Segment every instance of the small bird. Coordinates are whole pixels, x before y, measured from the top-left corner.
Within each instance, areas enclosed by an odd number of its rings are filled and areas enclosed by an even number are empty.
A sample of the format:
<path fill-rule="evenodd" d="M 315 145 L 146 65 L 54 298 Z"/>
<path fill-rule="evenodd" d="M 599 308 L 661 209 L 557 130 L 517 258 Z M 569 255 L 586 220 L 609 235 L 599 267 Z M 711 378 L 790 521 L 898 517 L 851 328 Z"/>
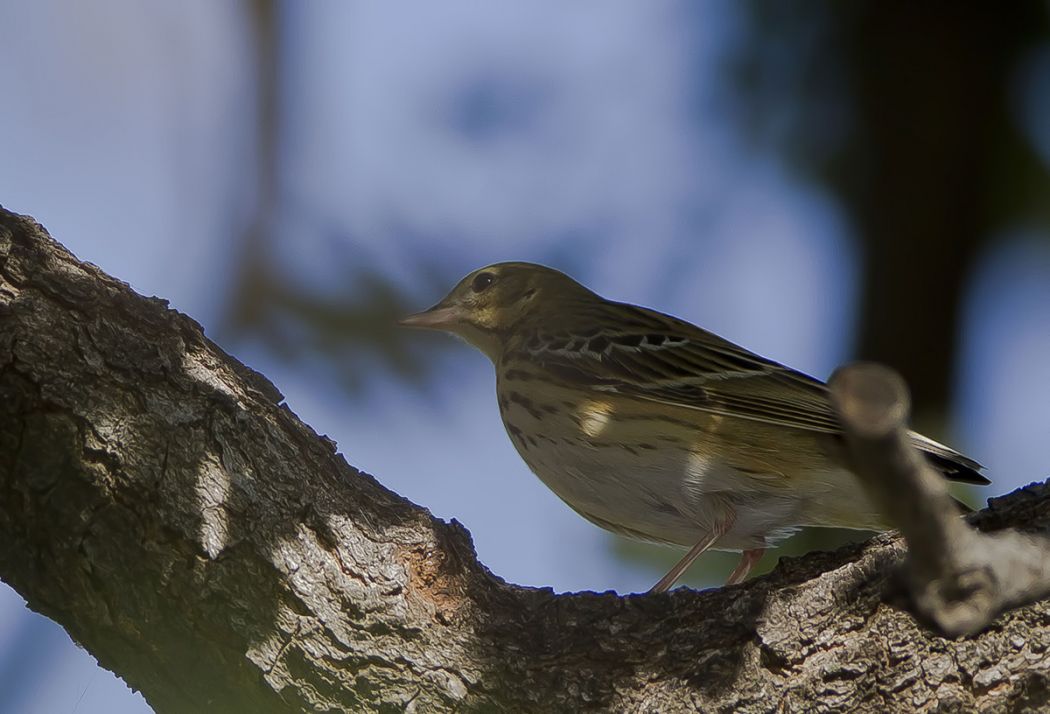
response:
<path fill-rule="evenodd" d="M 498 407 L 510 439 L 531 470 L 574 511 L 602 528 L 631 538 L 689 548 L 688 552 L 649 592 L 668 590 L 700 554 L 711 548 L 743 553 L 726 585 L 741 583 L 764 552 L 805 525 L 881 531 L 889 526 L 844 464 L 841 430 L 823 382 L 760 356 L 683 320 L 647 308 L 606 300 L 563 273 L 537 264 L 505 261 L 471 272 L 436 306 L 400 321 L 408 326 L 441 330 L 457 335 L 487 355 L 496 367 Z M 987 485 L 978 462 L 913 431 L 913 443 L 947 479 Z"/>

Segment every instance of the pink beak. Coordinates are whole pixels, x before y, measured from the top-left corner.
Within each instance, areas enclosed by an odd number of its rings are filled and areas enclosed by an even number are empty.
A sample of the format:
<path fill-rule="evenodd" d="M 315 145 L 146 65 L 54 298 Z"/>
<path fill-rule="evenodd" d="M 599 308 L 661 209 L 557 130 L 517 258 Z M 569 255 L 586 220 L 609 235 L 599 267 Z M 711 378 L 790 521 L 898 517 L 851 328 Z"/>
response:
<path fill-rule="evenodd" d="M 444 307 L 439 304 L 425 311 L 411 315 L 399 320 L 399 324 L 405 326 L 429 329 L 446 330 L 462 321 L 462 312 L 454 307 Z"/>

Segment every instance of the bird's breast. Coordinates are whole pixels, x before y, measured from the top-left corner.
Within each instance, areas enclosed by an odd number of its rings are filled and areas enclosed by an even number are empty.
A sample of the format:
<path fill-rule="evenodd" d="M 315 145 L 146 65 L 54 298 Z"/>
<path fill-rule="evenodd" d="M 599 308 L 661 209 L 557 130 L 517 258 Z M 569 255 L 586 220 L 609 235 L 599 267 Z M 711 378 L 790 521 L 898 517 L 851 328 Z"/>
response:
<path fill-rule="evenodd" d="M 632 537 L 675 543 L 688 543 L 705 521 L 712 521 L 716 515 L 705 513 L 703 503 L 691 503 L 687 497 L 689 480 L 698 486 L 715 462 L 696 458 L 696 441 L 703 431 L 691 422 L 646 413 L 624 400 L 578 392 L 556 384 L 538 385 L 529 381 L 530 390 L 512 379 L 502 380 L 497 391 L 501 416 L 514 446 L 532 471 L 569 506 L 600 526 Z"/>

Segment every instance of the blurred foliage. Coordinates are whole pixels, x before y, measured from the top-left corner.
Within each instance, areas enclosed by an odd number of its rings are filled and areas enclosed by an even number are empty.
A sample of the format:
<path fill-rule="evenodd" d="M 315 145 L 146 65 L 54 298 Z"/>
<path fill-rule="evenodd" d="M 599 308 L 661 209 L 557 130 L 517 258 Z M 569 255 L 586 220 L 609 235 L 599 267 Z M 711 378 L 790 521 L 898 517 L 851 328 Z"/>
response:
<path fill-rule="evenodd" d="M 776 152 L 805 177 L 825 183 L 855 211 L 864 192 L 874 188 L 866 179 L 879 168 L 880 155 L 898 146 L 914 151 L 915 160 L 935 150 L 985 160 L 989 175 L 955 176 L 956 181 L 978 181 L 988 184 L 992 228 L 1028 217 L 1050 227 L 1049 174 L 1017 119 L 1017 72 L 1035 51 L 1050 44 L 1050 6 L 1041 0 L 964 6 L 953 3 L 791 1 L 771 4 L 752 0 L 744 4 L 747 15 L 744 39 L 726 61 L 726 104 L 733 107 L 732 121 L 760 150 Z M 945 156 L 941 177 L 951 179 L 951 160 Z"/>
<path fill-rule="evenodd" d="M 336 287 L 304 282 L 281 262 L 281 242 L 293 242 L 296 237 L 277 233 L 278 216 L 292 211 L 280 190 L 282 126 L 281 68 L 286 58 L 279 25 L 280 9 L 276 0 L 249 0 L 247 6 L 254 40 L 257 74 L 256 135 L 257 177 L 260 208 L 254 222 L 247 226 L 234 260 L 230 297 L 220 333 L 225 340 L 252 339 L 283 360 L 311 369 L 319 368 L 329 373 L 333 382 L 352 394 L 366 387 L 372 376 L 385 370 L 401 378 L 418 381 L 427 376 L 434 351 L 447 345 L 449 341 L 415 336 L 397 325 L 397 319 L 424 308 L 393 279 L 367 261 L 356 261 L 350 232 L 329 228 L 334 222 L 315 215 L 301 215 L 295 223 L 298 230 L 322 233 L 331 236 L 329 262 L 339 262 L 334 271 L 343 276 Z M 449 276 L 423 258 L 417 266 L 421 284 L 437 293 L 451 284 Z"/>
<path fill-rule="evenodd" d="M 251 238 L 247 249 L 241 252 L 233 279 L 236 286 L 222 333 L 225 339 L 250 338 L 284 360 L 311 369 L 318 366 L 330 373 L 331 380 L 351 394 L 363 389 L 375 374 L 387 370 L 401 378 L 417 382 L 426 376 L 435 351 L 447 347 L 451 341 L 432 334 L 419 335 L 396 325 L 398 319 L 429 306 L 408 295 L 390 276 L 348 259 L 337 269 L 344 277 L 338 290 L 318 290 L 301 283 L 288 271 L 279 269 L 279 261 L 271 257 L 266 240 Z M 433 270 L 423 265 L 419 272 L 425 277 L 420 283 L 431 287 L 450 284 L 447 275 L 435 275 Z"/>
<path fill-rule="evenodd" d="M 1050 176 L 1019 116 L 1018 74 L 1036 50 L 1050 43 L 1050 5 L 1043 0 L 1025 0 L 1008 4 L 891 1 L 766 3 L 754 0 L 745 4 L 744 36 L 726 65 L 728 103 L 734 107 L 733 120 L 758 148 L 777 152 L 801 175 L 829 190 L 845 206 L 861 245 L 863 287 L 857 357 L 885 362 L 901 371 L 912 387 L 920 428 L 939 431 L 931 417 L 943 414 L 950 403 L 961 303 L 970 274 L 984 248 L 1012 228 L 1037 225 L 1050 235 Z"/>

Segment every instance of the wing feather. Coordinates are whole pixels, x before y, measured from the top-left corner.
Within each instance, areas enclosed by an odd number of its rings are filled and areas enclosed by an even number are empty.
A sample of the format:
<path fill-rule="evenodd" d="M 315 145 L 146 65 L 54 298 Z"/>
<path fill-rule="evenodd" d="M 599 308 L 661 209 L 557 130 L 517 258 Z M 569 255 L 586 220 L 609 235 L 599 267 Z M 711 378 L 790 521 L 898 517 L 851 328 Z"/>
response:
<path fill-rule="evenodd" d="M 635 306 L 607 303 L 616 314 L 596 316 L 595 323 L 616 326 L 592 330 L 586 339 L 562 335 L 533 334 L 524 350 L 552 373 L 576 385 L 667 405 L 787 427 L 838 435 L 842 432 L 823 382 L 749 351 L 725 339 L 676 318 Z M 943 445 L 917 434 L 913 434 L 916 446 L 927 453 L 950 478 L 977 483 L 989 483 L 978 471 L 981 465 Z"/>

